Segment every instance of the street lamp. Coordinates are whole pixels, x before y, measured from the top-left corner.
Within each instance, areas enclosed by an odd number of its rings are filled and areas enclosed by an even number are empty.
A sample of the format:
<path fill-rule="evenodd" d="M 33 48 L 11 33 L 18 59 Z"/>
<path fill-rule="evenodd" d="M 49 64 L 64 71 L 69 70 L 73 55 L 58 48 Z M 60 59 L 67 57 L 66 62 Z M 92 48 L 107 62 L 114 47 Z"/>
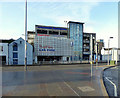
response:
<path fill-rule="evenodd" d="M 108 42 L 108 66 L 109 64 L 109 51 L 110 39 L 113 39 L 113 37 L 109 37 Z"/>
<path fill-rule="evenodd" d="M 69 39 L 68 28 L 68 21 L 64 21 L 66 26 L 67 23 L 67 35 Z"/>
<path fill-rule="evenodd" d="M 67 23 L 67 21 L 63 21 L 65 22 L 65 27 Z"/>
<path fill-rule="evenodd" d="M 27 41 L 26 43 L 27 39 L 27 0 L 25 2 L 25 71 L 27 71 Z"/>
<path fill-rule="evenodd" d="M 91 47 L 90 46 L 91 54 L 91 76 L 92 78 L 92 73 L 93 67 L 92 69 L 93 65 L 92 57 L 93 55 L 93 37 L 91 33 L 91 41 L 90 39 Z"/>

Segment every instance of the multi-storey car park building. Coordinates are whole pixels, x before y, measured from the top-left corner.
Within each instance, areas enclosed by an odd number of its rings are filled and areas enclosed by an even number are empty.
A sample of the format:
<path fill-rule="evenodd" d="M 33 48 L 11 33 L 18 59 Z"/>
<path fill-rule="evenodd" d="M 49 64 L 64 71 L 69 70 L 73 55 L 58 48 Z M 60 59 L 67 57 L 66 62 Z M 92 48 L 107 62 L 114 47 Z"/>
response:
<path fill-rule="evenodd" d="M 42 61 L 55 61 L 53 60 L 60 61 L 75 61 L 90 60 L 90 48 L 92 45 L 93 49 L 93 55 L 95 52 L 95 46 L 96 34 L 94 33 L 84 33 L 83 30 L 83 24 L 85 23 L 69 21 L 68 24 L 68 28 L 62 27 L 47 26 L 39 25 L 35 25 L 35 32 L 33 31 L 28 31 L 28 43 L 32 44 L 34 47 L 34 59 L 35 63 L 38 63 Z M 93 40 L 92 42 L 94 43 L 90 44 L 91 40 Z M 92 38 L 91 36 L 92 34 Z"/>

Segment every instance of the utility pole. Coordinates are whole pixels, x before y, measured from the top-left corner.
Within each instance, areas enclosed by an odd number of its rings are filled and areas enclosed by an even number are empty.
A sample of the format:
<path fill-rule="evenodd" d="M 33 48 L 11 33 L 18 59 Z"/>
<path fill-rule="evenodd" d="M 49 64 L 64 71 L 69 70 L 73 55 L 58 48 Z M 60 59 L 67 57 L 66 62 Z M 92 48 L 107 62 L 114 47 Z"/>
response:
<path fill-rule="evenodd" d="M 96 69 L 98 65 L 98 43 L 96 41 Z"/>
<path fill-rule="evenodd" d="M 109 43 L 110 39 L 108 39 L 108 66 L 109 64 Z"/>
<path fill-rule="evenodd" d="M 93 68 L 92 69 L 93 65 L 92 57 L 93 55 L 92 56 L 93 51 L 92 53 L 93 49 L 93 46 L 92 48 L 93 44 L 93 37 L 91 33 L 91 41 L 90 39 L 91 43 L 90 41 L 91 45 L 91 48 L 90 46 L 91 49 L 90 48 L 91 51 L 91 76 L 92 78 L 92 74 Z"/>
<path fill-rule="evenodd" d="M 27 71 L 27 0 L 25 2 L 25 71 Z"/>

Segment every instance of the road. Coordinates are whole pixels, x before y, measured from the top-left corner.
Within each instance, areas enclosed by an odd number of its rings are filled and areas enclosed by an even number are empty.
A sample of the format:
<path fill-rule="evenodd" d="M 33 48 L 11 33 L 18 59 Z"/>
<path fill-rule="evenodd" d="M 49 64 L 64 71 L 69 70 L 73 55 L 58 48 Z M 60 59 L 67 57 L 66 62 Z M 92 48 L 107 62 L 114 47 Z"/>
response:
<path fill-rule="evenodd" d="M 103 96 L 103 94 L 101 90 L 100 77 L 101 71 L 97 71 L 102 69 L 101 68 L 100 66 L 96 71 L 96 67 L 94 65 L 93 70 L 93 76 L 91 79 L 90 72 L 90 65 L 88 64 L 84 64 L 86 65 L 68 65 L 62 66 L 64 65 L 54 66 L 36 66 L 28 67 L 28 71 L 26 73 L 23 69 L 25 68 L 21 67 L 5 67 L 3 68 L 2 77 L 2 95 L 5 96 Z"/>
<path fill-rule="evenodd" d="M 115 66 L 117 67 L 113 67 L 106 69 L 104 72 L 104 76 L 103 74 L 104 81 L 107 91 L 110 97 L 111 95 L 111 97 L 114 96 L 114 90 L 115 92 L 113 84 L 110 83 L 106 78 L 106 77 L 116 85 L 117 89 L 117 96 L 119 96 L 120 98 L 120 89 L 119 91 L 120 87 L 119 89 L 120 85 L 119 82 L 120 84 L 120 66 Z"/>

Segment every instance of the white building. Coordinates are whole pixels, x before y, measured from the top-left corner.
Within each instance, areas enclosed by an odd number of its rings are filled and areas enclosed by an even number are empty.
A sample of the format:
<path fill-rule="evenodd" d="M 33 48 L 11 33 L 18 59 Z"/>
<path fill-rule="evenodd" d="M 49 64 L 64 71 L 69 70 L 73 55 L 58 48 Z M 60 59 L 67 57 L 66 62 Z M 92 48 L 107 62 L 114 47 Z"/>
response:
<path fill-rule="evenodd" d="M 21 38 L 18 39 L 9 44 L 9 65 L 15 65 L 13 64 L 18 65 L 24 65 L 25 63 L 25 40 Z M 33 64 L 33 49 L 32 44 L 31 46 L 28 42 L 27 44 L 27 64 L 29 65 Z"/>
<path fill-rule="evenodd" d="M 120 61 L 120 56 L 119 52 L 120 50 L 117 48 L 110 48 L 109 53 L 109 60 L 113 60 L 117 62 L 118 61 Z M 102 50 L 102 60 L 108 60 L 108 50 L 104 50 L 104 47 Z"/>
<path fill-rule="evenodd" d="M 8 65 L 8 43 L 0 43 L 0 65 Z"/>
<path fill-rule="evenodd" d="M 118 48 L 114 48 L 111 50 L 112 54 L 112 60 L 117 61 L 115 62 L 120 61 L 120 56 Z"/>

